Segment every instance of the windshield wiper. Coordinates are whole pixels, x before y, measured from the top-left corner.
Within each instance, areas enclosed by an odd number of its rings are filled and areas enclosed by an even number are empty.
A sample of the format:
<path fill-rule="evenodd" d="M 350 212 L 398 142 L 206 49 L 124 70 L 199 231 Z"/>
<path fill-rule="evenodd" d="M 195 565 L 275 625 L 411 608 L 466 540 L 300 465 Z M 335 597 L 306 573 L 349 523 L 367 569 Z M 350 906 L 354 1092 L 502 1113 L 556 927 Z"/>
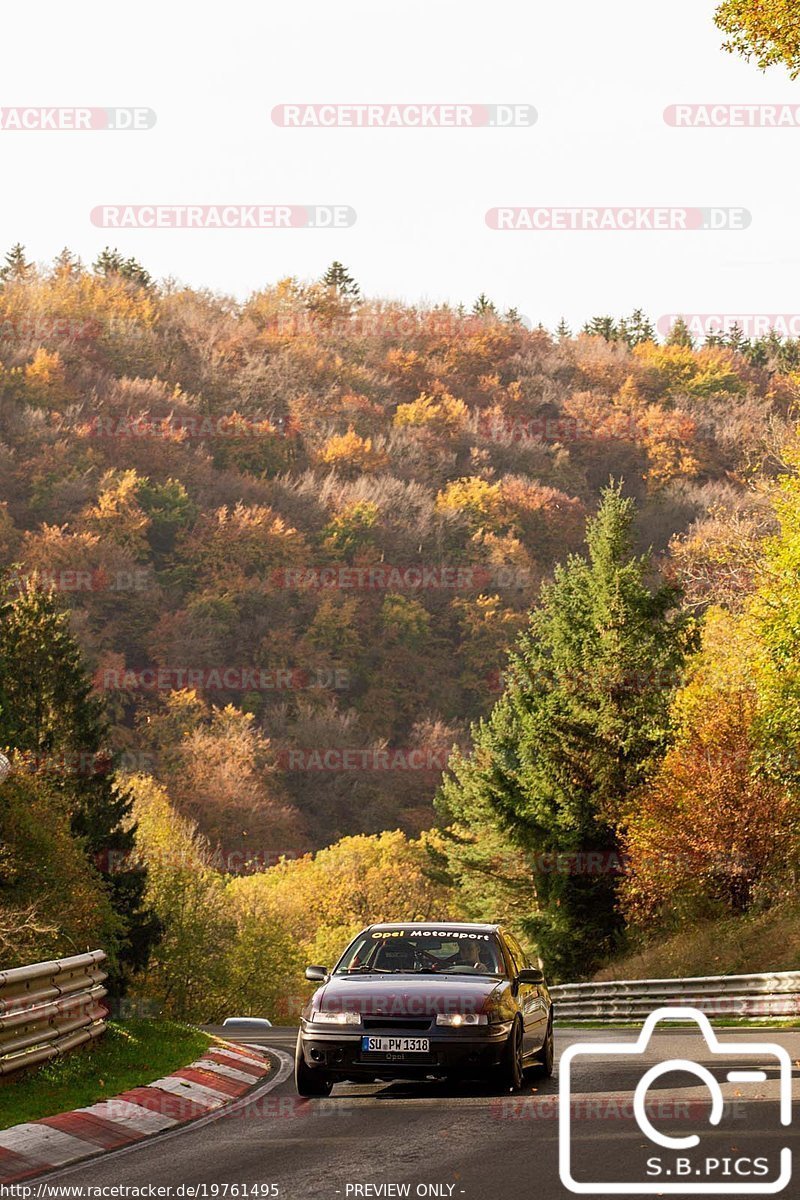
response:
<path fill-rule="evenodd" d="M 340 971 L 335 972 L 336 974 L 353 973 L 391 973 L 385 968 L 380 968 L 366 964 L 362 964 L 357 966 L 345 968 Z"/>
<path fill-rule="evenodd" d="M 383 968 L 382 970 L 387 973 L 412 975 L 426 973 L 439 973 L 438 968 L 428 967 L 424 967 L 422 968 Z"/>

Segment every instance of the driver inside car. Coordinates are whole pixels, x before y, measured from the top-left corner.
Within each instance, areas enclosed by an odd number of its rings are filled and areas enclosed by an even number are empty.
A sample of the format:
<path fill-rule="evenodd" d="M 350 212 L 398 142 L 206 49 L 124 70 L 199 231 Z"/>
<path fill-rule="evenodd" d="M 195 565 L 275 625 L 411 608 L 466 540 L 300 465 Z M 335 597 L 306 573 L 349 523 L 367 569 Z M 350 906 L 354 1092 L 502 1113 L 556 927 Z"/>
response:
<path fill-rule="evenodd" d="M 484 961 L 481 957 L 481 950 L 479 946 L 476 942 L 468 941 L 464 941 L 460 947 L 460 952 L 458 961 L 458 965 L 467 966 L 479 971 L 490 972 L 496 969 L 496 964 Z"/>

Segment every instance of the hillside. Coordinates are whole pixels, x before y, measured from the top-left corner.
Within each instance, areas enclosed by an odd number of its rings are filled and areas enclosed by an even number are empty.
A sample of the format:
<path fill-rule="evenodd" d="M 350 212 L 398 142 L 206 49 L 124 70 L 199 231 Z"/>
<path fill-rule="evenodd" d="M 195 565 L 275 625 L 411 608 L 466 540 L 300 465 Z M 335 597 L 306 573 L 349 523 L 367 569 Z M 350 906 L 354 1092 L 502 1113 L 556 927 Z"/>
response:
<path fill-rule="evenodd" d="M 795 971 L 800 960 L 800 923 L 796 906 L 788 905 L 745 916 L 729 916 L 695 924 L 674 935 L 653 940 L 640 951 L 620 956 L 595 975 L 600 980 L 621 979 L 688 978 L 700 976 Z"/>
<path fill-rule="evenodd" d="M 240 870 L 331 843 L 343 835 L 397 828 L 413 834 L 433 824 L 432 797 L 450 748 L 500 695 L 505 654 L 555 562 L 581 547 L 586 519 L 610 476 L 637 500 L 639 545 L 651 545 L 695 605 L 747 586 L 747 549 L 767 521 L 752 476 L 772 472 L 774 452 L 798 394 L 797 346 L 767 341 L 693 348 L 678 327 L 667 345 L 657 344 L 640 314 L 620 325 L 601 319 L 582 334 L 529 329 L 482 300 L 473 314 L 363 300 L 341 267 L 319 285 L 282 280 L 243 301 L 152 281 L 142 266 L 109 253 L 89 270 L 65 252 L 50 269 L 37 269 L 11 254 L 0 292 L 0 563 L 17 583 L 35 571 L 72 606 L 73 628 L 111 714 L 122 766 L 152 772 L 168 784 L 174 803 L 223 849 L 222 869 Z"/>

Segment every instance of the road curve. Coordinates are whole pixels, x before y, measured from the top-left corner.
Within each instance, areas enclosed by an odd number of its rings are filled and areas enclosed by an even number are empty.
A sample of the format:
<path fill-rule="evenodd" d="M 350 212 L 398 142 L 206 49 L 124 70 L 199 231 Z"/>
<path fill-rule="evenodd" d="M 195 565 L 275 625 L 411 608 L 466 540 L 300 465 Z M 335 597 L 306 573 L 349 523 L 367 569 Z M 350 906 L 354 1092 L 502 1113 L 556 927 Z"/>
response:
<path fill-rule="evenodd" d="M 238 1197 L 276 1195 L 286 1200 L 419 1196 L 492 1200 L 505 1194 L 549 1200 L 570 1195 L 559 1179 L 558 1068 L 552 1081 L 528 1081 L 519 1096 L 500 1096 L 483 1086 L 452 1087 L 436 1082 L 336 1086 L 330 1100 L 299 1100 L 290 1077 L 296 1030 L 274 1028 L 265 1035 L 236 1039 L 270 1050 L 276 1070 L 270 1079 L 228 1115 L 216 1116 L 127 1149 L 42 1177 L 38 1197 L 115 1195 L 82 1190 L 103 1187 L 169 1188 L 161 1197 L 227 1199 L 232 1184 L 249 1185 Z M 652 1145 L 639 1129 L 630 1110 L 634 1089 L 645 1069 L 666 1060 L 685 1059 L 703 1063 L 719 1081 L 725 1104 L 725 1116 L 717 1131 L 708 1127 L 709 1094 L 703 1081 L 685 1072 L 661 1075 L 648 1094 L 653 1126 L 669 1136 L 703 1135 L 696 1162 L 719 1161 L 707 1178 L 738 1181 L 741 1195 L 757 1196 L 757 1174 L 744 1181 L 736 1175 L 742 1164 L 767 1161 L 772 1179 L 782 1147 L 798 1145 L 800 1031 L 720 1030 L 724 1042 L 773 1041 L 787 1048 L 792 1062 L 794 1125 L 787 1130 L 778 1123 L 779 1067 L 763 1060 L 765 1078 L 755 1083 L 728 1083 L 727 1072 L 754 1066 L 739 1050 L 724 1059 L 713 1057 L 693 1030 L 658 1030 L 644 1056 L 577 1056 L 572 1065 L 571 1133 L 574 1177 L 581 1182 L 644 1181 L 643 1166 L 653 1154 L 661 1156 L 662 1183 L 672 1161 L 684 1156 Z M 634 1030 L 557 1030 L 557 1055 L 574 1042 L 634 1042 Z"/>

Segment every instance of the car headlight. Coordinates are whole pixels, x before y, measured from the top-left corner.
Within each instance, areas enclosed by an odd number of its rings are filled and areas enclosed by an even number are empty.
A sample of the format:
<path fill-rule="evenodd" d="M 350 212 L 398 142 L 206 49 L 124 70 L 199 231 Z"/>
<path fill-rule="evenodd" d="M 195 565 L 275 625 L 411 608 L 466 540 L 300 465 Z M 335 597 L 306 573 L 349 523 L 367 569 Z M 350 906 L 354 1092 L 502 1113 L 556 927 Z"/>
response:
<path fill-rule="evenodd" d="M 448 1026 L 455 1027 L 484 1025 L 488 1024 L 488 1016 L 484 1013 L 469 1013 L 465 1014 L 459 1013 L 439 1013 L 436 1017 L 436 1024 L 442 1026 Z"/>
<path fill-rule="evenodd" d="M 354 1011 L 331 1011 L 313 1010 L 311 1019 L 314 1024 L 327 1024 L 339 1026 L 344 1025 L 361 1025 L 361 1017 L 359 1013 Z"/>

